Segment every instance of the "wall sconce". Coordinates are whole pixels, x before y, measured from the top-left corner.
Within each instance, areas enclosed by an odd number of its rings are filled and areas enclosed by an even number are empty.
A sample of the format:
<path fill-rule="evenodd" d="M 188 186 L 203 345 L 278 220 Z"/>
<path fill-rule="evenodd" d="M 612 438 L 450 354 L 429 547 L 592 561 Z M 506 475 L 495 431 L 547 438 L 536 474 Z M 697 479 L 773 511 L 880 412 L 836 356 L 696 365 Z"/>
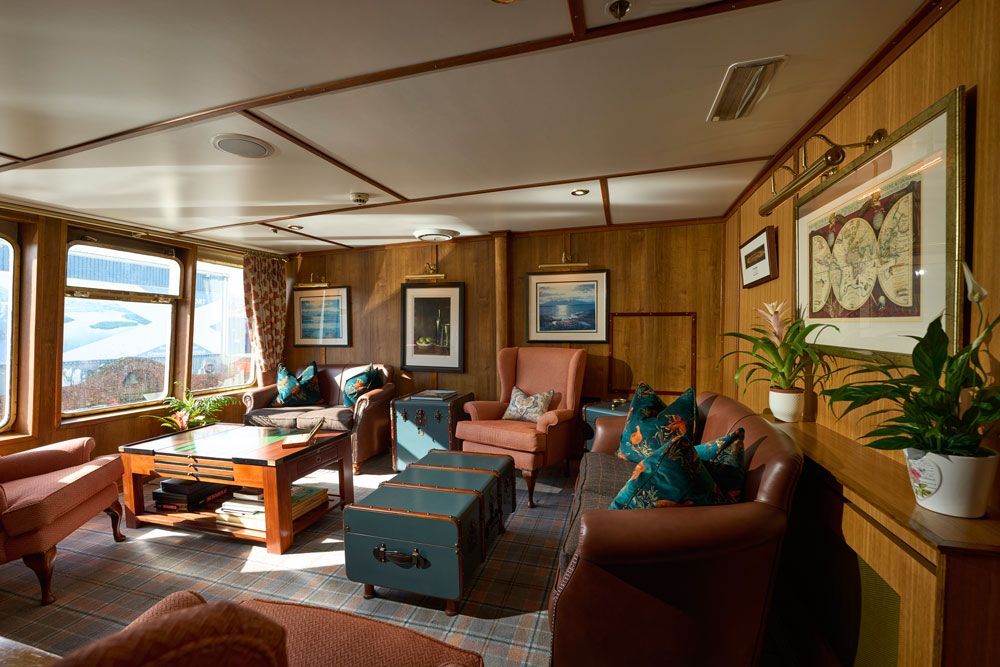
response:
<path fill-rule="evenodd" d="M 590 266 L 589 263 L 583 262 L 573 262 L 571 257 L 563 250 L 560 263 L 545 263 L 537 265 L 539 269 L 575 269 L 584 268 Z"/>
<path fill-rule="evenodd" d="M 316 273 L 312 272 L 309 275 L 309 282 L 296 282 L 293 286 L 293 288 L 324 288 L 329 286 L 325 275 L 321 275 L 317 278 Z"/>
<path fill-rule="evenodd" d="M 438 265 L 427 262 L 424 267 L 423 273 L 405 275 L 403 280 L 442 280 L 446 278 L 446 274 L 438 272 Z"/>

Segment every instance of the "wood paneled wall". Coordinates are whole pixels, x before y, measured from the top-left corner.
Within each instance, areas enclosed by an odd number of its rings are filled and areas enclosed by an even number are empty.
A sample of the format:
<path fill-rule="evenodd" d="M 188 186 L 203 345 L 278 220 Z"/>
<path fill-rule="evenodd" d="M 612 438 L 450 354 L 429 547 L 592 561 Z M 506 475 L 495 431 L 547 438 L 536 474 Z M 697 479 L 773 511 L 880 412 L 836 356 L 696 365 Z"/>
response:
<path fill-rule="evenodd" d="M 1000 238 L 1000 106 L 1000 4 L 994 0 L 961 0 L 882 72 L 841 111 L 822 127 L 813 128 L 839 142 L 857 142 L 881 126 L 891 132 L 961 84 L 968 90 L 969 117 L 967 142 L 972 158 L 969 171 L 966 249 L 974 273 L 990 292 L 993 312 L 1000 310 L 1000 267 L 994 258 Z M 759 217 L 757 208 L 771 193 L 766 179 L 726 222 L 725 330 L 748 330 L 754 321 L 754 308 L 767 301 L 795 302 L 792 203 L 786 202 L 767 218 Z M 780 279 L 749 289 L 740 289 L 736 269 L 738 245 L 768 224 L 778 226 Z M 823 402 L 817 406 L 816 422 L 855 439 L 866 431 L 868 424 L 851 417 L 838 421 Z M 759 411 L 768 404 L 763 383 L 752 388 L 743 399 Z M 731 380 L 731 363 L 723 366 L 725 391 L 733 396 L 739 395 Z M 1000 354 L 1000 341 L 994 336 L 992 351 Z"/>

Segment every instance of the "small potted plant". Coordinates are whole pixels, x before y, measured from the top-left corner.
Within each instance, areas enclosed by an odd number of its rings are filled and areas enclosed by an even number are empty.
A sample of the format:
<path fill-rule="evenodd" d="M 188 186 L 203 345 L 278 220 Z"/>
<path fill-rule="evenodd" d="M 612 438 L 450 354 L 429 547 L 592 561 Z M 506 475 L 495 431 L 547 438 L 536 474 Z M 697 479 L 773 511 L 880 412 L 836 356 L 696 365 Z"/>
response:
<path fill-rule="evenodd" d="M 168 409 L 168 415 L 164 417 L 156 417 L 164 428 L 176 431 L 182 431 L 215 423 L 217 413 L 225 406 L 235 403 L 236 399 L 231 396 L 212 395 L 201 397 L 195 397 L 189 389 L 184 389 L 183 398 L 167 397 L 162 404 Z"/>
<path fill-rule="evenodd" d="M 743 355 L 751 358 L 737 367 L 734 380 L 738 385 L 742 377 L 745 384 L 744 389 L 757 382 L 769 382 L 769 407 L 776 419 L 786 422 L 796 422 L 801 420 L 804 409 L 804 388 L 796 385 L 811 371 L 822 370 L 824 376 L 829 373 L 830 369 L 823 353 L 807 341 L 810 335 L 827 327 L 837 328 L 828 324 L 805 324 L 801 317 L 784 317 L 785 302 L 777 303 L 766 303 L 757 311 L 765 322 L 765 326 L 752 327 L 753 335 L 737 332 L 729 332 L 724 335 L 751 343 L 751 349 L 739 349 L 723 355 L 723 359 L 731 355 Z"/>
<path fill-rule="evenodd" d="M 903 450 L 916 502 L 927 509 L 951 516 L 974 518 L 984 515 L 1000 457 L 997 453 L 982 446 L 984 436 L 1000 417 L 1000 387 L 985 371 L 982 347 L 1000 321 L 1000 317 L 989 321 L 981 305 L 987 294 L 964 266 L 969 298 L 978 307 L 979 331 L 972 343 L 949 355 L 949 338 L 943 329 L 940 317 L 931 322 L 923 336 L 918 337 L 909 364 L 877 359 L 858 364 L 847 374 L 847 384 L 822 391 L 832 405 L 845 404 L 840 417 L 868 406 L 876 401 L 888 401 L 888 407 L 875 410 L 869 415 L 891 415 L 862 437 L 872 440 L 866 446 L 887 450 Z M 875 374 L 866 379 L 850 380 L 862 374 Z"/>

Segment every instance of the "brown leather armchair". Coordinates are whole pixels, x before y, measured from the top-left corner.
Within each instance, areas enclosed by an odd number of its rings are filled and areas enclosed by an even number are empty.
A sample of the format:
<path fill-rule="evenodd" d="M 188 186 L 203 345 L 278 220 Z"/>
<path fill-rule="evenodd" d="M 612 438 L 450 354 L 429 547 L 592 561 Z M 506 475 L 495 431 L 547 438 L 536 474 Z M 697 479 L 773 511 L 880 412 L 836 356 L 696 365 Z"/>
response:
<path fill-rule="evenodd" d="M 553 631 L 553 665 L 751 665 L 757 663 L 790 503 L 802 466 L 802 455 L 788 438 L 742 404 L 711 392 L 698 396 L 701 441 L 712 440 L 740 427 L 744 428 L 749 471 L 741 504 L 634 510 L 608 510 L 608 505 L 630 476 L 635 465 L 615 457 L 625 418 L 598 418 L 593 450 L 583 457 L 571 512 L 571 524 L 561 548 L 560 574 L 550 602 L 550 621 Z"/>
<path fill-rule="evenodd" d="M 257 426 L 311 429 L 321 418 L 324 422 L 323 430 L 351 430 L 353 467 L 356 475 L 365 461 L 389 449 L 390 437 L 390 404 L 395 395 L 392 366 L 372 364 L 383 375 L 383 386 L 363 395 L 353 408 L 344 406 L 343 392 L 346 381 L 364 371 L 370 364 L 317 365 L 319 381 L 324 400 L 322 405 L 282 407 L 271 407 L 271 403 L 277 395 L 277 386 L 273 384 L 249 390 L 241 397 L 245 407 L 244 424 Z M 300 374 L 305 368 L 300 368 L 295 373 Z"/>
<path fill-rule="evenodd" d="M 499 350 L 497 363 L 502 397 L 497 401 L 470 401 L 463 407 L 472 420 L 458 422 L 455 437 L 463 442 L 463 451 L 513 456 L 516 467 L 521 470 L 528 489 L 529 507 L 534 507 L 533 492 L 538 469 L 566 461 L 576 429 L 576 425 L 587 352 L 579 349 L 536 347 L 511 347 Z M 502 419 L 515 385 L 528 394 L 537 394 L 551 389 L 556 392 L 546 413 L 535 423 Z"/>
<path fill-rule="evenodd" d="M 19 558 L 36 573 L 41 587 L 41 601 L 43 605 L 52 603 L 51 582 L 57 543 L 102 511 L 111 517 L 113 538 L 121 543 L 124 539 L 119 530 L 122 509 L 118 499 L 117 483 L 123 476 L 123 466 L 117 454 L 90 459 L 96 442 L 91 438 L 78 438 L 0 457 L 0 564 Z"/>

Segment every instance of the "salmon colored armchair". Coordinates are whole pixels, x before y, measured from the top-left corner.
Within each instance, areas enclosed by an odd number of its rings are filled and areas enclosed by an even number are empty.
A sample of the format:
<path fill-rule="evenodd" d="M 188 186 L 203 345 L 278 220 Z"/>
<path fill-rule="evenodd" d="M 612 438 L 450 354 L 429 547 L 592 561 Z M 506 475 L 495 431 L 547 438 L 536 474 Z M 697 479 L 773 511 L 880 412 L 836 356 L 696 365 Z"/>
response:
<path fill-rule="evenodd" d="M 472 420 L 458 422 L 455 436 L 463 442 L 463 450 L 469 452 L 508 455 L 514 459 L 515 465 L 522 473 L 528 489 L 529 507 L 534 507 L 533 493 L 538 469 L 559 463 L 567 463 L 572 441 L 577 432 L 577 420 L 587 353 L 581 349 L 537 347 L 511 347 L 500 350 L 497 361 L 501 393 L 499 401 L 470 401 L 463 407 Z M 535 394 L 551 390 L 555 392 L 548 411 L 535 423 L 502 419 L 515 386 L 528 394 Z"/>

